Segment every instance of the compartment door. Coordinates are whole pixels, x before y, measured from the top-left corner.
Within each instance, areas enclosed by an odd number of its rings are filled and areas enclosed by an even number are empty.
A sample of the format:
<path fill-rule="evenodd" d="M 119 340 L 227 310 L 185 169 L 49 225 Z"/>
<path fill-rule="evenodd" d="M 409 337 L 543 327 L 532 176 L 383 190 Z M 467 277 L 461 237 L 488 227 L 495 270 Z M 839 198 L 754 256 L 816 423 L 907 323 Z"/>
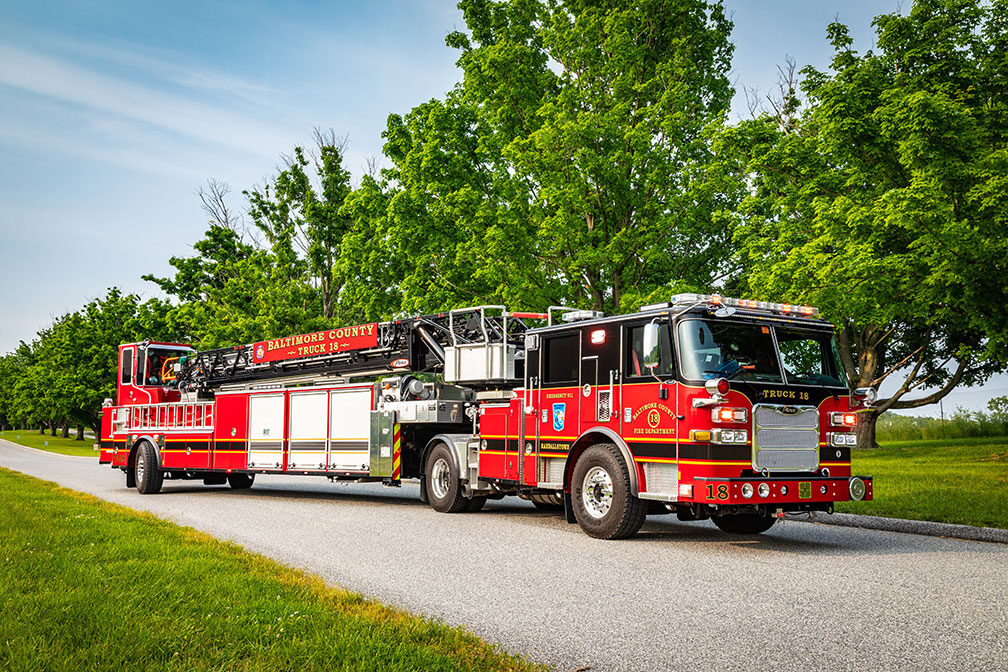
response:
<path fill-rule="evenodd" d="M 346 472 L 368 472 L 370 467 L 369 439 L 370 435 L 370 417 L 373 391 L 371 387 L 355 388 L 335 390 L 330 391 L 329 436 L 329 470 Z"/>
<path fill-rule="evenodd" d="M 285 394 L 252 395 L 249 398 L 249 438 L 247 464 L 250 469 L 281 470 L 284 465 Z"/>
<path fill-rule="evenodd" d="M 328 395 L 324 390 L 311 392 L 290 392 L 288 461 L 287 469 L 304 471 L 325 470 L 327 462 L 328 411 Z"/>

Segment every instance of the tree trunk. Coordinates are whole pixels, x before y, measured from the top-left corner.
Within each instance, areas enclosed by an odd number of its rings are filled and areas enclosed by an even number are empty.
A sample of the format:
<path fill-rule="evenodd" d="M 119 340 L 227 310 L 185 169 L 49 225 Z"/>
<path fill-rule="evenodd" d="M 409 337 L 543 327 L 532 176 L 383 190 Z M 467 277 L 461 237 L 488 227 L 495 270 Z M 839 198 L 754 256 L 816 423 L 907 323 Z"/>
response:
<path fill-rule="evenodd" d="M 858 420 L 855 430 L 857 437 L 857 449 L 864 449 L 877 448 L 878 446 L 876 439 L 876 423 L 879 415 L 877 411 L 869 409 L 857 413 Z"/>
<path fill-rule="evenodd" d="M 40 423 L 39 434 L 44 436 L 46 429 L 45 423 L 42 423 L 41 425 Z"/>
<path fill-rule="evenodd" d="M 57 424 L 55 421 L 51 422 L 50 423 L 50 437 L 56 437 L 57 428 Z"/>
<path fill-rule="evenodd" d="M 84 441 L 84 424 L 78 424 L 76 428 L 77 433 L 76 440 L 79 441 Z"/>
<path fill-rule="evenodd" d="M 62 426 L 61 438 L 65 439 L 69 438 L 69 423 L 65 422 L 64 422 Z"/>

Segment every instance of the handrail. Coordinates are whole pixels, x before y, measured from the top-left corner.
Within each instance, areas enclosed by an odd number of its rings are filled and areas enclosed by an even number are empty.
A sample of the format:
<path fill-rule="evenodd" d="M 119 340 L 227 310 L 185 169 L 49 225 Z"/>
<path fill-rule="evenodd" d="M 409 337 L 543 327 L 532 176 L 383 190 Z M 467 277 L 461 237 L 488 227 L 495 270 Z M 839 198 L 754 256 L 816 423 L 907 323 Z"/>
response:
<path fill-rule="evenodd" d="M 126 430 L 137 430 L 213 429 L 213 412 L 214 402 L 173 402 L 169 403 L 126 406 Z"/>

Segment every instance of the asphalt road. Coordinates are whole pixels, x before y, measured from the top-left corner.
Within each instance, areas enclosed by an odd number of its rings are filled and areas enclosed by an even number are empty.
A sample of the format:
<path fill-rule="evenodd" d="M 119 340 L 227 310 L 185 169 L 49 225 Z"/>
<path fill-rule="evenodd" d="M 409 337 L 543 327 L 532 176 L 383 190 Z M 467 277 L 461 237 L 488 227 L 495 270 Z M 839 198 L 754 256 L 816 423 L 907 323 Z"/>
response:
<path fill-rule="evenodd" d="M 672 516 L 653 517 L 632 541 L 605 542 L 591 539 L 558 517 L 541 513 L 514 497 L 491 503 L 482 513 L 440 515 L 418 501 L 418 486 L 335 485 L 320 477 L 258 477 L 252 490 L 241 492 L 191 481 L 166 481 L 162 494 L 145 497 L 125 488 L 125 477 L 93 460 L 42 453 L 0 440 L 0 464 L 210 533 L 375 598 L 467 628 L 511 650 L 561 669 L 714 671 L 723 670 L 1008 670 L 1008 546 L 787 521 L 754 540 L 728 537 L 708 523 L 680 523 Z"/>

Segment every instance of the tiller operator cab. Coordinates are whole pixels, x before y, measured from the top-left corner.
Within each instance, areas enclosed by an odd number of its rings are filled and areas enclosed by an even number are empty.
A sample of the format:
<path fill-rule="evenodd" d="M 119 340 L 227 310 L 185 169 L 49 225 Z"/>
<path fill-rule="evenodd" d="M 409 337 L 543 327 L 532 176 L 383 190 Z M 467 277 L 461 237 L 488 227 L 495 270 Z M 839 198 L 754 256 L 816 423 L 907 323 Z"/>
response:
<path fill-rule="evenodd" d="M 153 404 L 179 401 L 181 397 L 176 381 L 176 376 L 186 357 L 196 352 L 186 344 L 150 342 L 145 342 L 120 345 L 119 349 L 116 405 L 145 404 Z"/>

